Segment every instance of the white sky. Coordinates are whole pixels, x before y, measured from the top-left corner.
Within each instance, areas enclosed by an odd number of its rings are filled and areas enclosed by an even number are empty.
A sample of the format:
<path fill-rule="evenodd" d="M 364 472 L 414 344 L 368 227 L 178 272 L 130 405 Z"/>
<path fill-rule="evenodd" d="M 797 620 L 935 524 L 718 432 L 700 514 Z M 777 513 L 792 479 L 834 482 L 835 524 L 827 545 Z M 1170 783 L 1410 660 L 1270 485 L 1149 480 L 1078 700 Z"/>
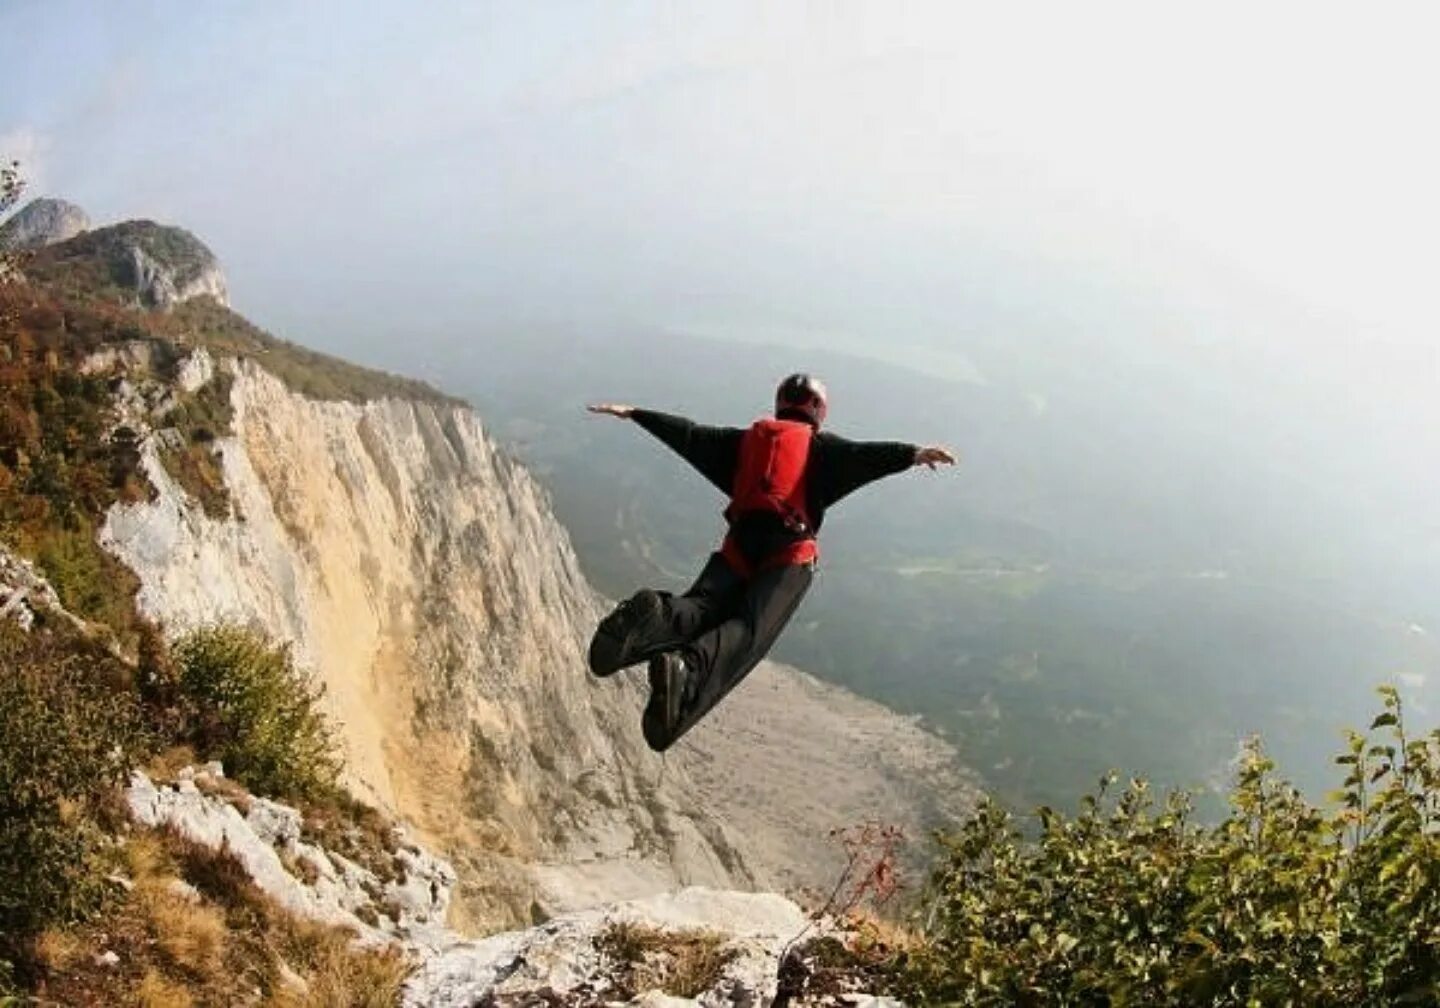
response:
<path fill-rule="evenodd" d="M 37 187 L 75 199 L 101 219 L 148 214 L 192 227 L 226 260 L 240 308 L 280 326 L 323 326 L 334 313 L 382 310 L 407 294 L 435 302 L 754 333 L 841 334 L 848 345 L 898 336 L 944 347 L 946 335 L 975 325 L 1130 329 L 1188 341 L 1265 340 L 1344 357 L 1367 346 L 1366 368 L 1390 361 L 1411 380 L 1435 378 L 1440 229 L 1437 18 L 1428 4 L 619 4 L 114 4 L 19 0 L 0 7 L 0 56 L 16 80 L 0 111 L 0 146 L 25 159 Z"/>

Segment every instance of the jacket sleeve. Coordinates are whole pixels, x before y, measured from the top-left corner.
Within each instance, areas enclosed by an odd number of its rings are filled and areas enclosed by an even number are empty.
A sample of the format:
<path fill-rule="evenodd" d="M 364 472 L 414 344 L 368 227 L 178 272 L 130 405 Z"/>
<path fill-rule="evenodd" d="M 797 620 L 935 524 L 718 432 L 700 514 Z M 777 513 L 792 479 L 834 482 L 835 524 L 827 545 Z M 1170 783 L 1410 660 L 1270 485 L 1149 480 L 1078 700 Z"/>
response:
<path fill-rule="evenodd" d="M 733 488 L 742 431 L 736 428 L 701 425 L 682 417 L 651 410 L 637 409 L 630 415 L 634 421 L 686 460 L 724 494 L 729 495 Z"/>
<path fill-rule="evenodd" d="M 916 445 L 900 442 L 856 442 L 829 433 L 820 435 L 823 448 L 822 484 L 821 488 L 822 506 L 828 507 L 866 484 L 913 467 L 917 449 Z"/>

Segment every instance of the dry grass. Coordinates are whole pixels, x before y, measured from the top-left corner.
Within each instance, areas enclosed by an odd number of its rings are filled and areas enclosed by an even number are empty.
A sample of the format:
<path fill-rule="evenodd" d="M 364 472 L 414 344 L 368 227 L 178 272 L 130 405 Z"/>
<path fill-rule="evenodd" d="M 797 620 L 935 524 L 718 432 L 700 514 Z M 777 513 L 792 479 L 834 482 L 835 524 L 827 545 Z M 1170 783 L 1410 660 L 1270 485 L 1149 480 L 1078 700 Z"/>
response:
<path fill-rule="evenodd" d="M 129 837 L 123 848 L 123 858 L 132 880 L 141 880 L 152 879 L 162 874 L 173 871 L 173 861 L 160 834 L 149 831 L 139 831 Z"/>
<path fill-rule="evenodd" d="M 295 921 L 281 945 L 287 959 L 298 964 L 309 988 L 302 995 L 288 987 L 279 996 L 275 1004 L 303 1008 L 391 1008 L 398 1003 L 402 985 L 413 965 L 399 950 L 363 948 L 356 945 L 344 932 L 305 922 Z"/>
<path fill-rule="evenodd" d="M 341 855 L 369 870 L 383 882 L 403 881 L 403 864 L 396 857 L 399 847 L 394 830 L 394 823 L 381 812 L 343 792 L 336 792 L 324 798 L 296 803 L 304 816 L 303 837 L 305 841 Z"/>
<path fill-rule="evenodd" d="M 194 749 L 188 745 L 171 746 L 150 759 L 144 768 L 147 775 L 157 783 L 173 784 L 181 770 L 198 763 L 198 758 Z"/>
<path fill-rule="evenodd" d="M 192 779 L 198 790 L 209 796 L 219 798 L 234 806 L 241 815 L 248 815 L 254 801 L 253 795 L 242 785 L 226 777 L 200 773 Z"/>
<path fill-rule="evenodd" d="M 874 959 L 886 959 L 898 953 L 908 952 L 919 947 L 923 942 L 921 935 L 913 929 L 898 921 L 887 918 L 865 908 L 860 908 L 852 911 L 845 919 L 844 928 L 848 932 L 846 944 L 854 954 L 867 961 Z"/>
<path fill-rule="evenodd" d="M 130 836 L 122 849 L 122 862 L 135 887 L 89 924 L 45 932 L 37 943 L 33 959 L 41 973 L 35 992 L 43 1003 L 71 1005 L 137 1005 L 154 1008 L 248 1004 L 278 1008 L 393 1008 L 412 964 L 395 948 L 369 948 L 355 944 L 352 932 L 300 919 L 269 899 L 250 883 L 241 865 L 227 852 L 210 850 L 169 832 L 140 830 Z M 116 967 L 98 965 L 94 954 L 107 949 L 119 955 Z M 177 892 L 176 880 L 184 880 L 199 892 L 199 900 Z"/>
<path fill-rule="evenodd" d="M 146 971 L 135 991 L 134 998 L 137 1008 L 192 1008 L 195 1002 L 184 986 L 167 978 L 153 968 Z"/>
<path fill-rule="evenodd" d="M 180 970 L 198 977 L 208 977 L 223 969 L 223 953 L 228 934 L 224 915 L 214 906 L 193 903 L 169 889 L 147 886 L 142 895 L 146 915 L 157 946 L 169 961 Z"/>
<path fill-rule="evenodd" d="M 621 921 L 614 924 L 594 941 L 598 950 L 615 962 L 618 993 L 627 998 L 633 998 L 655 988 L 675 997 L 694 998 L 717 985 L 734 953 L 723 948 L 724 940 L 719 934 L 695 930 L 666 931 L 635 922 Z"/>
<path fill-rule="evenodd" d="M 84 953 L 84 948 L 72 932 L 56 928 L 49 928 L 37 936 L 34 945 L 34 956 L 37 963 L 46 970 L 62 971 L 68 969 Z"/>
<path fill-rule="evenodd" d="M 292 855 L 287 851 L 280 854 L 282 865 L 293 876 L 309 886 L 314 886 L 321 876 L 321 871 L 314 861 L 303 855 Z"/>

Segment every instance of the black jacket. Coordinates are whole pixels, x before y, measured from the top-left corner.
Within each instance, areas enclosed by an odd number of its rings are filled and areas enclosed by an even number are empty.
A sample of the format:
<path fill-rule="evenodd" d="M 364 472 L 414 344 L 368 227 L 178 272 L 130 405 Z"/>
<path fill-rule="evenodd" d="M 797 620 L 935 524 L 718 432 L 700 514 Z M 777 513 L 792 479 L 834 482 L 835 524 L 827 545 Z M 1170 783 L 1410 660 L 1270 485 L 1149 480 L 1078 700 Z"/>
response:
<path fill-rule="evenodd" d="M 816 432 L 807 469 L 809 517 L 815 532 L 821 527 L 826 509 L 865 484 L 912 467 L 917 449 L 915 445 L 899 442 L 855 442 L 829 432 Z M 636 409 L 631 415 L 633 420 L 685 459 L 728 498 L 733 490 L 743 429 L 702 425 L 682 417 L 650 410 Z"/>

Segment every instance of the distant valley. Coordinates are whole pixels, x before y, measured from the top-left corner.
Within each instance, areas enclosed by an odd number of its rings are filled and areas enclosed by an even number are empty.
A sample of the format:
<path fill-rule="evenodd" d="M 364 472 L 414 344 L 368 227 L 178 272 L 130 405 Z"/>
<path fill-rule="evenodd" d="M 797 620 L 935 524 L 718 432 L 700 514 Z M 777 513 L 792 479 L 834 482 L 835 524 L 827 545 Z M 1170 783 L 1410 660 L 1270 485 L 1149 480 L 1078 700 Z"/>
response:
<path fill-rule="evenodd" d="M 1235 434 L 1234 403 L 1214 404 L 1218 419 L 1206 427 L 1204 404 L 1167 400 L 1159 388 L 1133 387 L 1124 373 L 1048 385 L 1050 369 L 1023 360 L 1009 373 L 991 363 L 1004 348 L 980 348 L 982 382 L 944 380 L 864 358 L 659 334 L 580 335 L 517 330 L 465 341 L 410 343 L 409 367 L 470 398 L 499 425 L 494 430 L 542 479 L 592 581 L 613 597 L 649 582 L 680 591 L 720 532 L 721 499 L 680 461 L 639 430 L 593 422 L 580 411 L 584 401 L 606 397 L 684 413 L 703 422 L 741 424 L 763 411 L 775 377 L 798 367 L 814 369 L 832 385 L 834 428 L 850 437 L 947 441 L 962 452 L 958 472 L 908 474 L 864 491 L 838 508 L 825 529 L 822 577 L 776 657 L 924 719 L 1014 804 L 1068 804 L 1110 767 L 1211 793 L 1224 787 L 1238 742 L 1258 731 L 1296 781 L 1318 788 L 1341 727 L 1364 717 L 1378 682 L 1398 676 L 1422 707 L 1434 702 L 1438 652 L 1402 587 L 1360 591 L 1384 564 L 1364 554 L 1342 483 L 1327 491 L 1298 458 L 1288 468 Z"/>

